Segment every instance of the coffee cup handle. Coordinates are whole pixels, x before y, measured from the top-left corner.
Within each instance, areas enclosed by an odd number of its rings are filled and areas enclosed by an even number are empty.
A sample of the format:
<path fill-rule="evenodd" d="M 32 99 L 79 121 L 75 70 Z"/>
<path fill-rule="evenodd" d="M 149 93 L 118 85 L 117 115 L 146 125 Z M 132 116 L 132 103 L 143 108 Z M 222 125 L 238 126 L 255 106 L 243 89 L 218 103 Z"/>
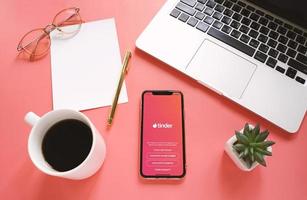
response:
<path fill-rule="evenodd" d="M 28 112 L 25 116 L 24 121 L 25 119 L 25 123 L 26 121 L 30 126 L 34 126 L 36 123 L 40 118 L 39 116 L 32 112 Z"/>

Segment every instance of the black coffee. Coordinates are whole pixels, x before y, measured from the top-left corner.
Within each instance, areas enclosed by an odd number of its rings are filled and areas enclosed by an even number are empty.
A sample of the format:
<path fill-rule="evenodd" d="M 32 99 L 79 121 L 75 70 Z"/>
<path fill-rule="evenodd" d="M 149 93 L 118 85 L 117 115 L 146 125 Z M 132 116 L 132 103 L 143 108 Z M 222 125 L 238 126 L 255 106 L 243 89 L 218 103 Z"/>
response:
<path fill-rule="evenodd" d="M 84 161 L 88 155 L 90 151 L 93 142 L 92 133 L 90 127 L 83 122 L 75 119 L 66 119 L 58 122 L 51 127 L 46 133 L 43 139 L 42 145 L 42 149 L 45 160 L 49 163 L 52 168 L 56 170 L 61 172 L 70 170 L 76 167 Z"/>

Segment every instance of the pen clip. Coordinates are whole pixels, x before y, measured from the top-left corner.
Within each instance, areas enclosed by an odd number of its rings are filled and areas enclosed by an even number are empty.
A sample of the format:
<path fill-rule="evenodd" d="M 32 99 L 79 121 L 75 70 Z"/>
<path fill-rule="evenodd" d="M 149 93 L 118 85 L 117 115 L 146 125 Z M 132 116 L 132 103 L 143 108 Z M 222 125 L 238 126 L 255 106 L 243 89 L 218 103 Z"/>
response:
<path fill-rule="evenodd" d="M 126 51 L 123 62 L 124 67 L 125 65 L 125 69 L 124 73 L 127 74 L 130 68 L 128 64 L 128 62 L 132 55 L 130 51 Z"/>

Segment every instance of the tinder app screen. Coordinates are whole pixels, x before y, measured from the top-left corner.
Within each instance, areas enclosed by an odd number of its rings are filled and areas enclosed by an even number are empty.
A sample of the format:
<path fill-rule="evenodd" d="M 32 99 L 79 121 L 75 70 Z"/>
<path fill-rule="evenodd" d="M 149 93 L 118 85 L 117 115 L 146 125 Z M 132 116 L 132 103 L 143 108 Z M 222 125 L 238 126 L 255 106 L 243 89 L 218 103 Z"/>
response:
<path fill-rule="evenodd" d="M 144 93 L 143 110 L 143 120 L 142 163 L 142 171 L 145 176 L 164 176 L 168 175 L 173 176 L 179 176 L 183 174 L 184 167 L 183 164 L 183 146 L 182 113 L 181 96 L 178 92 L 171 95 L 154 95 L 151 93 Z"/>

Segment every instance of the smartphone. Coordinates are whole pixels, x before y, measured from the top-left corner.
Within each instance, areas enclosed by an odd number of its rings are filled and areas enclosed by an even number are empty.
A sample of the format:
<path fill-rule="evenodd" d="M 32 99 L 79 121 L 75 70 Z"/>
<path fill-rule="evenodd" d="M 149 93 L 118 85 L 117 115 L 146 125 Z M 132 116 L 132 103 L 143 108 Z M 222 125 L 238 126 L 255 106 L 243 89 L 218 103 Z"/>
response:
<path fill-rule="evenodd" d="M 186 164 L 185 153 L 185 143 L 184 120 L 184 107 L 183 94 L 179 91 L 144 91 L 142 94 L 141 127 L 140 156 L 140 175 L 145 178 L 174 178 L 176 179 L 184 177 L 186 173 L 185 162 Z"/>

